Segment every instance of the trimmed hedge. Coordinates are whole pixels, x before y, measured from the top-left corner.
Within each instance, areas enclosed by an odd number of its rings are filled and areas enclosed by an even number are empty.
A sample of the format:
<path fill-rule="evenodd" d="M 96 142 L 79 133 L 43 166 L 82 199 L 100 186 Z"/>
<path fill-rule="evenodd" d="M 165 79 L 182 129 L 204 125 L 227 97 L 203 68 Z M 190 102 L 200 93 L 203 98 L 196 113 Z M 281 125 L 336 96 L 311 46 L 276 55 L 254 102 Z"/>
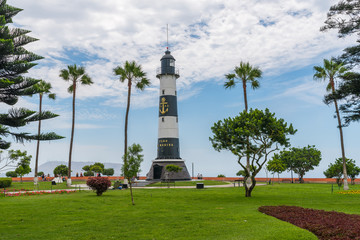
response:
<path fill-rule="evenodd" d="M 258 209 L 261 212 L 279 219 L 290 223 L 314 233 L 319 239 L 326 240 L 340 240 L 360 239 L 360 215 L 351 214 L 347 214 L 339 212 L 310 209 L 294 206 L 263 206 Z"/>
<path fill-rule="evenodd" d="M 12 182 L 12 178 L 0 178 L 0 188 L 5 188 L 10 187 Z"/>

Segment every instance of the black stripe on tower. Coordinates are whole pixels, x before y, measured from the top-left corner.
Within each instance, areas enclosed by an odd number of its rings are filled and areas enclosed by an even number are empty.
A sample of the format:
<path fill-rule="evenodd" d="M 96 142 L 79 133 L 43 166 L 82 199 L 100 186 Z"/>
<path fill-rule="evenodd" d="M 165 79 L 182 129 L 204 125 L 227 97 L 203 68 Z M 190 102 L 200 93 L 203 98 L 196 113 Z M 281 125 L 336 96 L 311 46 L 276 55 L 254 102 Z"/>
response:
<path fill-rule="evenodd" d="M 164 96 L 160 96 L 159 103 L 159 117 L 166 116 L 178 116 L 177 109 L 177 97 L 173 95 L 162 95 Z"/>
<path fill-rule="evenodd" d="M 159 138 L 158 141 L 158 150 L 157 159 L 182 159 L 180 158 L 179 147 L 179 139 L 177 138 Z"/>

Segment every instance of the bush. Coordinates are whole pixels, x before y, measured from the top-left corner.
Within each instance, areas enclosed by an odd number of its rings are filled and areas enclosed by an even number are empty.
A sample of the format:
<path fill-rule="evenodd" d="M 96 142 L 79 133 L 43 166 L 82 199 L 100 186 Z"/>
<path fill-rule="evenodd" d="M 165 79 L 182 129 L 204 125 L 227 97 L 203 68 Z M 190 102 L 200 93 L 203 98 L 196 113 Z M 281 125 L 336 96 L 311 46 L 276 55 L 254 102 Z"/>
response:
<path fill-rule="evenodd" d="M 12 180 L 11 178 L 0 178 L 0 188 L 6 188 L 11 186 Z"/>
<path fill-rule="evenodd" d="M 17 173 L 14 171 L 8 171 L 7 173 L 6 171 L 6 176 L 9 177 L 17 178 L 15 177 L 17 177 Z"/>
<path fill-rule="evenodd" d="M 94 176 L 94 172 L 90 171 L 86 171 L 85 173 L 84 171 L 84 176 L 86 176 L 90 177 Z"/>
<path fill-rule="evenodd" d="M 40 171 L 37 173 L 38 178 L 39 177 L 40 177 L 44 174 L 45 176 L 44 172 Z"/>
<path fill-rule="evenodd" d="M 220 178 L 224 178 L 226 176 L 224 174 L 220 174 L 216 177 Z"/>
<path fill-rule="evenodd" d="M 345 240 L 356 239 L 360 239 L 360 216 L 353 214 L 347 214 L 333 211 L 329 211 L 310 209 L 294 206 L 263 206 L 258 209 L 261 212 L 279 219 L 290 223 L 314 233 L 319 239 L 328 240 L 333 240 L 340 239 Z"/>
<path fill-rule="evenodd" d="M 104 177 L 92 177 L 88 179 L 86 183 L 92 190 L 96 191 L 97 196 L 101 196 L 104 191 L 105 193 L 107 189 L 111 186 L 111 182 L 108 178 Z"/>
<path fill-rule="evenodd" d="M 112 176 L 114 175 L 114 169 L 112 168 L 107 168 L 109 169 L 105 169 L 104 168 L 103 175 Z"/>

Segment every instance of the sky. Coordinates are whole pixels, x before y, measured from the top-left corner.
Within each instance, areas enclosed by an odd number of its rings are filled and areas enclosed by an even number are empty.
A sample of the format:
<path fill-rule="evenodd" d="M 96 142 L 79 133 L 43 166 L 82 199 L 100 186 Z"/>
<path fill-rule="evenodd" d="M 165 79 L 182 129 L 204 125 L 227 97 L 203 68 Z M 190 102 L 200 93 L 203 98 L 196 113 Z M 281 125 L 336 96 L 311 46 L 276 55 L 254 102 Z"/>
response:
<path fill-rule="evenodd" d="M 291 139 L 292 148 L 313 145 L 323 153 L 320 165 L 310 172 L 306 173 L 305 177 L 324 177 L 323 172 L 332 161 L 341 156 L 340 141 L 333 105 L 328 106 L 323 103 L 326 83 L 313 81 L 313 66 L 322 64 L 323 59 L 340 55 L 343 49 L 356 41 L 353 37 L 338 39 L 336 31 L 319 32 L 326 19 L 326 12 L 338 1 L 308 0 L 266 0 L 248 1 L 230 0 L 226 1 L 212 0 L 151 1 L 129 0 L 74 0 L 70 2 L 61 0 L 8 0 L 8 4 L 25 9 L 13 18 L 13 26 L 30 30 L 29 35 L 40 40 L 26 45 L 26 49 L 44 57 L 27 75 L 52 83 L 57 100 L 44 99 L 44 109 L 61 115 L 55 119 L 43 121 L 43 132 L 53 131 L 67 138 L 60 140 L 41 143 L 39 159 L 40 164 L 50 161 L 68 161 L 71 127 L 72 95 L 67 92 L 69 84 L 59 77 L 59 71 L 73 64 L 84 66 L 95 84 L 78 88 L 76 102 L 76 123 L 72 161 L 121 162 L 124 142 L 124 122 L 128 87 L 113 74 L 113 69 L 133 59 L 142 66 L 152 84 L 143 91 L 132 91 L 129 121 L 129 144 L 138 143 L 143 147 L 144 161 L 141 166 L 143 177 L 149 170 L 152 162 L 157 156 L 158 111 L 159 81 L 156 77 L 156 72 L 167 45 L 167 23 L 169 48 L 176 61 L 176 66 L 180 72 L 180 77 L 177 81 L 180 146 L 180 154 L 191 174 L 213 177 L 221 173 L 231 178 L 240 170 L 236 157 L 227 151 L 216 152 L 208 139 L 212 136 L 211 126 L 219 120 L 235 116 L 244 109 L 243 92 L 240 85 L 229 91 L 223 87 L 225 74 L 232 73 L 242 60 L 248 62 L 264 71 L 259 90 L 248 89 L 248 103 L 250 108 L 268 109 L 278 117 L 293 125 L 298 131 Z M 357 122 L 344 129 L 346 156 L 355 160 L 360 166 L 358 139 L 360 132 Z M 38 96 L 21 98 L 16 106 L 38 110 Z M 11 148 L 25 150 L 35 158 L 36 142 L 23 144 L 14 143 Z M 35 123 L 19 130 L 35 133 L 37 128 Z M 5 112 L 10 108 L 3 103 L 0 110 Z M 289 177 L 290 173 L 284 172 L 281 177 Z M 262 171 L 259 176 L 265 177 L 266 173 Z"/>

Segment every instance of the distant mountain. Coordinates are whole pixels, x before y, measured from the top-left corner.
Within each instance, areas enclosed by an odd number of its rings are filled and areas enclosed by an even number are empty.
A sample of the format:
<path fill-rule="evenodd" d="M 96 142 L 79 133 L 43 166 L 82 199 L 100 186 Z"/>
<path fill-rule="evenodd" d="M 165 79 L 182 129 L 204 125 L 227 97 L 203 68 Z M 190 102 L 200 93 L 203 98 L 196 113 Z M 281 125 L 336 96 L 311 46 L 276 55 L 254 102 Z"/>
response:
<path fill-rule="evenodd" d="M 52 177 L 53 175 L 53 171 L 55 167 L 62 164 L 67 166 L 69 162 L 55 161 L 51 161 L 40 165 L 39 167 L 39 171 L 41 171 L 47 174 L 49 173 Z M 75 176 L 77 172 L 78 173 L 84 172 L 81 168 L 86 165 L 91 165 L 95 163 L 96 162 L 72 162 L 71 166 L 72 170 L 72 176 Z M 116 163 L 103 163 L 106 169 L 107 168 L 113 168 L 115 172 L 113 176 L 120 176 L 120 175 L 122 164 Z M 33 173 L 31 173 L 30 176 L 33 176 Z"/>

